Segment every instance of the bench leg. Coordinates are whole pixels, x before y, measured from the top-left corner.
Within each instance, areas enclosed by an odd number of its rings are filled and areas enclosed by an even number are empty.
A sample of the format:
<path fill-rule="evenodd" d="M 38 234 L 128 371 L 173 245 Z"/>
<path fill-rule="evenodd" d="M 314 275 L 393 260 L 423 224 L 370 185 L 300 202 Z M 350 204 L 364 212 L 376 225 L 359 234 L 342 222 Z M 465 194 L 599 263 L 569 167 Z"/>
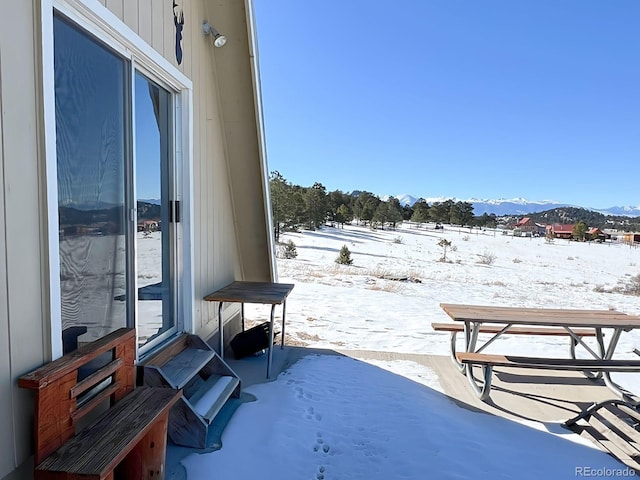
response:
<path fill-rule="evenodd" d="M 578 344 L 578 340 L 570 336 L 569 338 L 570 346 L 570 354 L 572 359 L 576 360 L 576 347 Z M 599 380 L 602 376 L 602 372 L 580 371 L 586 377 L 593 380 Z"/>
<path fill-rule="evenodd" d="M 165 466 L 167 437 L 168 417 L 169 413 L 168 411 L 156 420 L 155 424 L 126 457 L 117 468 L 118 476 L 129 479 L 152 480 L 160 480 L 164 479 L 165 473 Z"/>
<path fill-rule="evenodd" d="M 464 373 L 466 367 L 462 363 L 458 361 L 456 354 L 456 332 L 451 332 L 450 337 L 450 357 L 455 366 L 457 367 L 460 372 Z"/>
<path fill-rule="evenodd" d="M 492 373 L 493 365 L 482 365 L 483 380 L 483 384 L 479 385 L 473 375 L 473 364 L 467 364 L 467 378 L 473 390 L 478 397 L 481 401 L 485 401 L 489 398 L 490 394 L 491 385 L 492 377 Z"/>

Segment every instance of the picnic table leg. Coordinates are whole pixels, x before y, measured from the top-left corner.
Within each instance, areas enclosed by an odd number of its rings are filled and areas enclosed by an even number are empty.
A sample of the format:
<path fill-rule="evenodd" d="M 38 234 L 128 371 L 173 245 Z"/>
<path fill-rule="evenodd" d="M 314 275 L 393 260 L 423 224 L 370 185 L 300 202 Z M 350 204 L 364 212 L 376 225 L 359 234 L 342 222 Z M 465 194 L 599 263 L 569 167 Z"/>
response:
<path fill-rule="evenodd" d="M 475 394 L 483 401 L 487 400 L 489 398 L 491 386 L 493 365 L 482 365 L 483 381 L 482 385 L 479 385 L 473 374 L 473 364 L 466 364 L 464 372 Z M 470 322 L 465 322 L 465 340 L 466 352 L 470 353 L 475 352 L 476 348 L 479 331 L 481 326 L 481 322 L 473 322 L 473 326 Z"/>
<path fill-rule="evenodd" d="M 630 402 L 636 405 L 640 405 L 640 403 L 634 400 L 629 398 L 628 394 L 621 390 L 620 387 L 613 382 L 610 376 L 610 372 L 602 372 L 602 376 L 606 385 L 615 393 L 623 399 L 629 399 Z M 604 353 L 603 359 L 608 360 L 612 359 L 613 355 L 622 332 L 622 328 L 615 328 L 605 354 Z M 604 349 L 604 343 L 601 337 L 601 328 L 596 330 L 600 330 L 599 335 L 600 340 L 602 343 L 602 349 Z"/>
<path fill-rule="evenodd" d="M 468 353 L 473 353 L 476 347 L 477 339 L 481 323 L 477 322 L 474 322 L 472 327 L 471 322 L 465 321 L 465 325 L 464 329 L 465 335 L 465 351 Z M 468 363 L 465 367 L 464 374 L 473 378 L 472 365 Z"/>
<path fill-rule="evenodd" d="M 604 359 L 606 355 L 606 351 L 604 342 L 604 338 L 602 328 L 596 328 L 596 340 L 598 344 L 598 350 L 600 358 Z M 598 379 L 602 378 L 604 372 L 596 372 L 594 377 Z M 617 345 L 617 338 L 616 343 Z"/>
<path fill-rule="evenodd" d="M 483 380 L 483 384 L 480 386 L 473 376 L 472 370 L 473 366 L 471 364 L 467 364 L 468 369 L 467 378 L 474 392 L 482 402 L 489 398 L 491 387 L 492 373 L 493 365 L 482 365 Z"/>
<path fill-rule="evenodd" d="M 450 356 L 452 361 L 461 373 L 465 373 L 465 365 L 458 361 L 456 354 L 456 338 L 457 336 L 455 331 L 450 333 Z"/>
<path fill-rule="evenodd" d="M 602 329 L 597 327 L 595 328 L 596 338 L 598 345 L 598 353 L 594 352 L 583 340 L 580 336 L 576 335 L 571 328 L 564 326 L 565 330 L 569 333 L 570 349 L 571 358 L 576 360 L 576 346 L 579 344 L 596 359 L 604 359 L 605 355 L 605 350 Z M 602 371 L 597 371 L 593 372 L 585 370 L 581 372 L 589 379 L 600 379 L 602 376 Z"/>

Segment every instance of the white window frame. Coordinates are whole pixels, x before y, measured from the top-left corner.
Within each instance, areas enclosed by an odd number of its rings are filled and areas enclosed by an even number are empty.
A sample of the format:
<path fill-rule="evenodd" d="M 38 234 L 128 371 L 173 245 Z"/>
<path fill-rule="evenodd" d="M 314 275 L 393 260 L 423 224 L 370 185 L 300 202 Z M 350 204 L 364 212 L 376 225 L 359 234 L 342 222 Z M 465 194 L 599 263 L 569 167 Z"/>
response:
<path fill-rule="evenodd" d="M 178 330 L 193 332 L 193 312 L 195 307 L 193 254 L 192 249 L 194 235 L 193 212 L 193 88 L 191 80 L 182 73 L 97 0 L 40 0 L 42 68 L 42 92 L 44 127 L 45 182 L 48 217 L 48 251 L 50 322 L 48 330 L 52 359 L 62 356 L 62 320 L 60 290 L 59 227 L 58 208 L 56 139 L 53 15 L 56 10 L 118 53 L 131 64 L 132 72 L 136 69 L 165 85 L 175 94 L 174 129 L 175 180 L 180 188 L 175 199 L 181 202 L 181 258 L 177 259 L 182 281 L 177 296 Z"/>

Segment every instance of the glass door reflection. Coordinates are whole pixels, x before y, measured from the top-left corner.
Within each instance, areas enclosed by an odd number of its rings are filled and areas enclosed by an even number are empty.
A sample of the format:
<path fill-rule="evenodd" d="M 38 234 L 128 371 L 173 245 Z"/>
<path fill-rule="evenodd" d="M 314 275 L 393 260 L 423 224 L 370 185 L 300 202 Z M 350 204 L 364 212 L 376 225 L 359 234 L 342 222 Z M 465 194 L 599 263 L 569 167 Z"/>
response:
<path fill-rule="evenodd" d="M 135 178 L 136 216 L 136 260 L 138 345 L 143 346 L 162 335 L 175 329 L 173 263 L 173 235 L 170 215 L 172 188 L 171 124 L 172 98 L 169 92 L 136 71 L 135 78 Z"/>
<path fill-rule="evenodd" d="M 130 239 L 127 235 L 125 178 L 128 161 L 127 141 L 128 135 L 126 104 L 130 71 L 125 60 L 57 14 L 54 18 L 54 57 L 57 173 L 59 232 L 60 288 L 63 352 L 68 353 L 76 349 L 81 343 L 95 340 L 127 324 L 129 310 L 133 305 L 126 302 L 129 285 L 127 247 Z"/>

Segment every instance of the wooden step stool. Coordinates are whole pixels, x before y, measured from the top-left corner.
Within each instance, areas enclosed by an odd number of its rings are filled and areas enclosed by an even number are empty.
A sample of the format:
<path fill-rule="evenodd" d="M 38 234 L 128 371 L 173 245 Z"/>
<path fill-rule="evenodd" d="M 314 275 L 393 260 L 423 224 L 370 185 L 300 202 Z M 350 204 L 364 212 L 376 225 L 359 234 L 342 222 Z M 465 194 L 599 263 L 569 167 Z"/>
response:
<path fill-rule="evenodd" d="M 207 435 L 214 420 L 223 407 L 230 398 L 239 398 L 241 386 L 240 378 L 206 342 L 196 335 L 182 334 L 159 351 L 144 359 L 138 365 L 139 382 L 144 386 L 167 387 L 183 391 L 183 397 L 173 407 L 170 413 L 168 430 L 169 438 L 176 444 L 196 448 L 206 448 Z"/>

